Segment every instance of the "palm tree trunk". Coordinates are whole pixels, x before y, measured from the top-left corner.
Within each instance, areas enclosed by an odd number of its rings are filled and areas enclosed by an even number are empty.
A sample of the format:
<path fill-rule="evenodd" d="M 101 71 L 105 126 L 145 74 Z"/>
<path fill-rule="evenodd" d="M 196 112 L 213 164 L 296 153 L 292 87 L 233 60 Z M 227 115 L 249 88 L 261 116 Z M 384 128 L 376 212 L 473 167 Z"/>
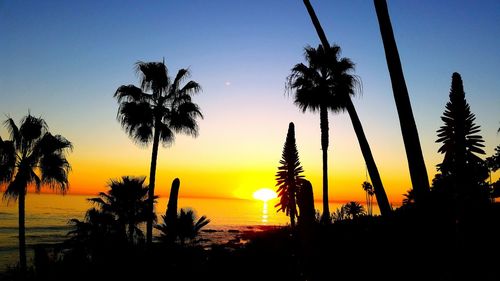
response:
<path fill-rule="evenodd" d="M 406 151 L 410 174 L 413 188 L 415 191 L 415 202 L 418 203 L 425 200 L 426 195 L 429 191 L 429 182 L 425 164 L 421 148 L 417 129 L 411 106 L 398 51 L 393 32 L 386 1 L 384 0 L 374 0 L 374 2 L 385 52 L 396 105 L 397 109 L 404 143 Z"/>
<path fill-rule="evenodd" d="M 21 191 L 18 198 L 19 202 L 18 203 L 18 221 L 19 243 L 19 250 L 20 268 L 22 277 L 24 277 L 26 273 L 27 269 L 26 249 L 25 232 L 25 192 Z"/>
<path fill-rule="evenodd" d="M 323 213 L 321 219 L 321 223 L 326 223 L 330 221 L 329 201 L 328 190 L 328 156 L 329 136 L 328 115 L 328 111 L 325 105 L 320 106 L 320 117 L 321 139 L 322 154 L 323 166 Z"/>
<path fill-rule="evenodd" d="M 375 194 L 380 211 L 382 216 L 386 216 L 391 214 L 391 208 L 384 188 L 368 142 L 364 133 L 363 128 L 356 111 L 351 99 L 349 98 L 346 103 L 346 107 L 354 128 L 363 156 L 365 160 L 370 178 L 373 185 Z"/>
<path fill-rule="evenodd" d="M 155 127 L 153 143 L 150 170 L 150 175 L 148 195 L 148 206 L 149 210 L 148 211 L 149 215 L 147 220 L 146 233 L 146 243 L 151 246 L 152 240 L 153 221 L 154 215 L 154 193 L 155 183 L 156 171 L 157 159 L 159 144 L 159 138 L 160 130 Z"/>

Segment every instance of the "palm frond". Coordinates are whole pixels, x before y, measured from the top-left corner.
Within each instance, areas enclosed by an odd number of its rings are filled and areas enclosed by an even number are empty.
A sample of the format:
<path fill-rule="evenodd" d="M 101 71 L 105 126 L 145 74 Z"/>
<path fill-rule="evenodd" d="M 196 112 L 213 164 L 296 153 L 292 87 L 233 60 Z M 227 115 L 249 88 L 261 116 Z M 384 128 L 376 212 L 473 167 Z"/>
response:
<path fill-rule="evenodd" d="M 143 92 L 141 89 L 133 85 L 121 85 L 116 91 L 114 95 L 114 96 L 120 104 L 123 101 L 133 102 L 150 101 L 151 99 L 151 95 Z"/>
<path fill-rule="evenodd" d="M 159 95 L 160 95 L 162 90 L 167 88 L 170 84 L 170 80 L 168 76 L 168 72 L 167 68 L 164 63 L 160 62 L 146 62 L 138 61 L 136 64 L 136 72 L 139 76 L 141 85 L 141 89 L 144 91 L 152 91 L 153 99 L 158 99 Z"/>
<path fill-rule="evenodd" d="M 15 173 L 16 165 L 16 153 L 14 143 L 13 141 L 2 141 L 0 137 L 0 183 L 6 183 L 11 182 Z"/>
<path fill-rule="evenodd" d="M 124 102 L 120 104 L 118 115 L 118 119 L 122 126 L 130 137 L 139 144 L 147 144 L 151 142 L 153 137 L 154 117 L 153 110 L 148 103 L 144 102 Z"/>

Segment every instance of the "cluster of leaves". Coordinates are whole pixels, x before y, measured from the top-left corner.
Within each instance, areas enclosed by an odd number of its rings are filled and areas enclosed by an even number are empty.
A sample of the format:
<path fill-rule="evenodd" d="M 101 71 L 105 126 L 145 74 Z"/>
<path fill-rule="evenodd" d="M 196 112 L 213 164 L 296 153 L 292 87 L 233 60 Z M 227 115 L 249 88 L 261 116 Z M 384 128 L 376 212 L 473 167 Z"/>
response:
<path fill-rule="evenodd" d="M 196 240 L 199 234 L 201 229 L 210 223 L 210 218 L 209 220 L 206 216 L 202 216 L 197 219 L 194 210 L 190 209 L 181 209 L 178 214 L 175 222 L 175 226 L 168 225 L 166 216 L 162 216 L 163 222 L 164 223 L 156 225 L 156 227 L 160 232 L 160 240 L 167 242 L 169 241 L 169 234 L 173 231 L 176 233 L 173 233 L 183 247 L 187 241 L 195 245 L 198 240 Z"/>

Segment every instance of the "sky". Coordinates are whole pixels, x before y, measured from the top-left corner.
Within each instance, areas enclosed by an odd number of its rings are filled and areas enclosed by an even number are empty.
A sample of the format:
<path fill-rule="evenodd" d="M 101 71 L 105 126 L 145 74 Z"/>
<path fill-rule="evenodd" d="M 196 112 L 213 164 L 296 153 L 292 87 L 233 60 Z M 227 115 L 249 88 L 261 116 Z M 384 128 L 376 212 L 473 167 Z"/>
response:
<path fill-rule="evenodd" d="M 293 97 L 285 92 L 286 78 L 294 65 L 303 61 L 304 46 L 318 46 L 319 40 L 301 0 L 210 1 L 14 1 L 0 0 L 0 115 L 3 120 L 11 117 L 17 122 L 28 113 L 45 119 L 52 133 L 62 135 L 73 143 L 75 149 L 68 155 L 72 170 L 70 176 L 70 194 L 93 194 L 105 190 L 109 180 L 124 176 L 149 176 L 151 146 L 139 146 L 130 139 L 116 120 L 118 105 L 112 95 L 120 85 L 140 83 L 133 65 L 138 61 L 165 61 L 172 77 L 180 68 L 190 68 L 192 79 L 201 84 L 203 91 L 193 99 L 202 109 L 204 119 L 199 121 L 200 132 L 197 138 L 178 135 L 173 145 L 161 148 L 158 157 L 156 193 L 162 196 L 168 195 L 172 180 L 177 177 L 181 180 L 180 196 L 195 197 L 250 198 L 255 190 L 265 187 L 275 189 L 275 178 L 289 122 L 294 122 L 299 156 L 307 177 L 313 184 L 315 198 L 321 199 L 321 154 L 319 114 L 303 113 L 293 104 Z M 500 54 L 500 1 L 440 1 L 387 1 L 430 181 L 436 173 L 435 166 L 443 160 L 437 152 L 436 131 L 442 124 L 440 119 L 447 101 L 453 72 L 462 74 L 467 99 L 485 141 L 487 156 L 491 156 L 500 139 L 497 130 L 500 126 Z M 348 57 L 356 64 L 356 73 L 362 80 L 362 91 L 353 100 L 370 145 L 389 199 L 396 205 L 411 186 L 405 152 L 373 1 L 329 1 L 310 0 L 330 42 L 340 45 L 343 56 Z M 368 179 L 363 158 L 348 113 L 330 114 L 329 181 L 329 197 L 331 201 L 364 200 L 361 183 Z M 5 139 L 8 133 L 1 127 L 0 134 Z"/>

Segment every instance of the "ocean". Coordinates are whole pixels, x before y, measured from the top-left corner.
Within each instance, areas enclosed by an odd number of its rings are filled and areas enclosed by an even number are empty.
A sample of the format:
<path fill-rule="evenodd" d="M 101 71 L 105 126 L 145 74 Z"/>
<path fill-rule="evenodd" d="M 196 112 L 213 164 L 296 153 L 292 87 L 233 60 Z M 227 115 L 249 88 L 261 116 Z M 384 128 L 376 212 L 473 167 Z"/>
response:
<path fill-rule="evenodd" d="M 229 199 L 179 198 L 178 208 L 190 208 L 194 210 L 198 217 L 205 215 L 211 222 L 203 229 L 208 231 L 202 232 L 202 237 L 217 242 L 228 242 L 234 238 L 235 234 L 247 230 L 255 230 L 264 225 L 269 226 L 287 225 L 289 218 L 282 212 L 277 213 L 274 207 L 277 199 L 266 202 L 255 200 Z M 93 206 L 86 199 L 93 196 L 85 195 L 28 194 L 26 201 L 26 236 L 28 263 L 34 254 L 31 246 L 42 243 L 56 243 L 61 242 L 68 238 L 67 234 L 72 228 L 68 220 L 75 218 L 83 221 L 86 210 Z M 11 265 L 15 264 L 18 260 L 18 227 L 17 202 L 0 201 L 0 271 Z M 155 208 L 158 215 L 165 214 L 168 198 L 159 198 Z M 331 203 L 329 208 L 332 213 L 341 204 Z M 322 206 L 316 202 L 317 208 Z"/>

